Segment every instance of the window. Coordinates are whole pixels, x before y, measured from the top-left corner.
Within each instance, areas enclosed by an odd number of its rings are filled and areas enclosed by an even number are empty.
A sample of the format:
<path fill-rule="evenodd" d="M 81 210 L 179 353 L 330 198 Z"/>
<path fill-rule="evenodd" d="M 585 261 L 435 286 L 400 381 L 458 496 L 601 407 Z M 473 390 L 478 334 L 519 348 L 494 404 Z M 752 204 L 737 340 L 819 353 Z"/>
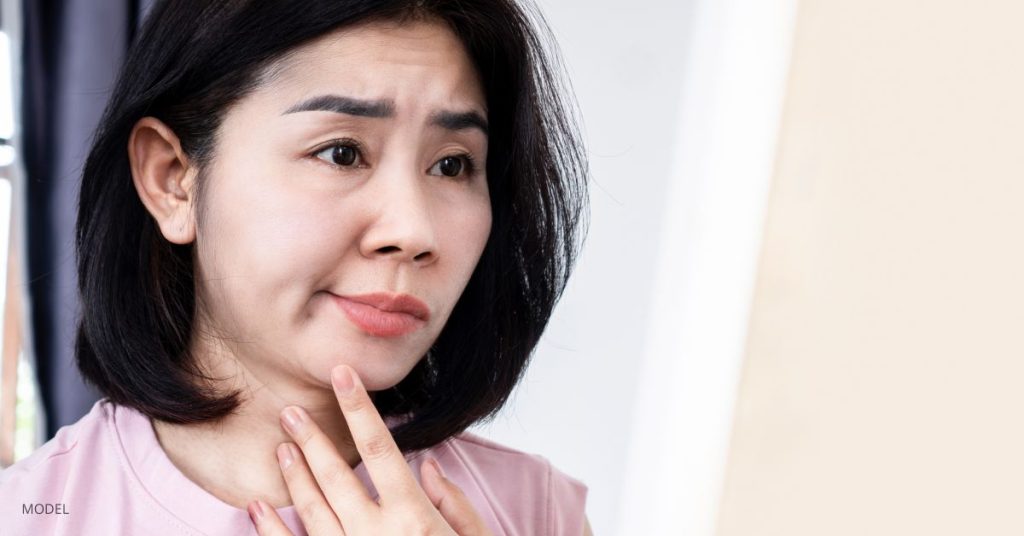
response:
<path fill-rule="evenodd" d="M 19 218 L 23 214 L 21 198 L 24 172 L 18 153 L 17 89 L 14 85 L 20 67 L 14 59 L 20 57 L 18 1 L 2 0 L 0 4 L 0 467 L 7 466 L 31 453 L 40 444 L 39 409 L 38 392 L 29 359 L 23 347 L 27 325 L 24 304 L 25 285 L 22 281 L 22 237 L 24 227 Z"/>

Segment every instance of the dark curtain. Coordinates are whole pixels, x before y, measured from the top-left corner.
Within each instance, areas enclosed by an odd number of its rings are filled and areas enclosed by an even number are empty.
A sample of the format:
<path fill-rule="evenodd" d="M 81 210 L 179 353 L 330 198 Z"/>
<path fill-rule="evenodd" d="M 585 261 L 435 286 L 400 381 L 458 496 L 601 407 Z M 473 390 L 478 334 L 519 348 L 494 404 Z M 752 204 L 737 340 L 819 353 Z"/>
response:
<path fill-rule="evenodd" d="M 33 352 L 46 419 L 46 438 L 51 438 L 60 427 L 75 422 L 89 410 L 100 394 L 83 383 L 74 362 L 73 344 L 79 309 L 73 242 L 80 174 L 93 132 L 100 117 L 129 43 L 153 0 L 22 0 L 23 28 L 22 128 L 26 172 L 28 279 Z"/>

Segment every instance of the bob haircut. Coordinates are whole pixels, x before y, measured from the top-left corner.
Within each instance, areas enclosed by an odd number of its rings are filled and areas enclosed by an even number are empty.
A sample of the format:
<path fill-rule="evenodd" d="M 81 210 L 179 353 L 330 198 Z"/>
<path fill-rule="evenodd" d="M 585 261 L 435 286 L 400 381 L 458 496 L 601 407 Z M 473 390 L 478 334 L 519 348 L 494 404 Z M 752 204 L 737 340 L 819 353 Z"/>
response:
<path fill-rule="evenodd" d="M 177 245 L 167 241 L 137 195 L 129 166 L 127 146 L 132 127 L 143 116 L 155 116 L 178 135 L 183 150 L 200 171 L 195 193 L 201 200 L 206 178 L 202 171 L 216 153 L 216 132 L 230 106 L 274 78 L 274 67 L 300 45 L 333 30 L 373 21 L 441 20 L 449 26 L 464 45 L 479 74 L 487 101 L 490 147 L 486 168 L 492 208 L 492 229 L 479 263 L 437 340 L 406 377 L 394 387 L 374 393 L 374 401 L 383 417 L 396 417 L 391 431 L 400 449 L 408 451 L 431 447 L 498 412 L 519 380 L 574 267 L 586 228 L 588 166 L 578 135 L 575 102 L 564 97 L 560 62 L 543 17 L 508 0 L 169 0 L 156 3 L 128 53 L 100 123 L 84 167 L 76 227 L 76 263 L 82 310 L 75 343 L 76 362 L 84 378 L 113 402 L 134 408 L 152 418 L 180 424 L 214 421 L 236 411 L 241 392 L 220 393 L 189 353 L 197 302 L 192 244 Z"/>

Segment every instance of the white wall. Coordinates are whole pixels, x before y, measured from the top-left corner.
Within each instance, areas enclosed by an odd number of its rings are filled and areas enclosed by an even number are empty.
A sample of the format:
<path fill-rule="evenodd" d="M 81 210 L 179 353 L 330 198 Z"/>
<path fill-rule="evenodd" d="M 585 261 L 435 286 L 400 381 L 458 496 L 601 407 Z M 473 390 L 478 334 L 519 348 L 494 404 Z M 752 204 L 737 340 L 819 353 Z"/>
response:
<path fill-rule="evenodd" d="M 530 372 L 512 405 L 482 433 L 507 444 L 547 456 L 557 466 L 589 484 L 588 515 L 597 535 L 712 534 L 761 238 L 762 216 L 773 165 L 776 134 L 788 64 L 795 0 L 716 0 L 620 2 L 548 1 L 541 4 L 561 45 L 582 110 L 593 169 L 591 233 L 576 275 L 540 345 Z"/>
<path fill-rule="evenodd" d="M 580 262 L 539 346 L 530 369 L 513 400 L 496 421 L 476 431 L 511 446 L 548 457 L 559 468 L 589 485 L 588 514 L 596 535 L 612 535 L 616 522 L 638 374 L 653 290 L 651 285 L 658 253 L 660 227 L 673 152 L 682 69 L 690 28 L 690 1 L 539 0 L 539 4 L 561 46 L 566 67 L 580 105 L 593 173 L 590 232 Z"/>

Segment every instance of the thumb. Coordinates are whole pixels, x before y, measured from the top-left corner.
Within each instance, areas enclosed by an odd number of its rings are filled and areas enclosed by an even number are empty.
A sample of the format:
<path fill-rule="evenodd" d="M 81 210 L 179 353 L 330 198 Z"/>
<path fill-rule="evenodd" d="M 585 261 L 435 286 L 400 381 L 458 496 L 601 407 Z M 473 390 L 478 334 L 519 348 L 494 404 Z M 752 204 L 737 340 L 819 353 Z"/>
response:
<path fill-rule="evenodd" d="M 430 501 L 441 514 L 445 520 L 459 536 L 487 536 L 491 533 L 460 488 L 445 477 L 438 463 L 433 459 L 429 459 L 421 465 L 421 478 L 424 489 Z"/>

